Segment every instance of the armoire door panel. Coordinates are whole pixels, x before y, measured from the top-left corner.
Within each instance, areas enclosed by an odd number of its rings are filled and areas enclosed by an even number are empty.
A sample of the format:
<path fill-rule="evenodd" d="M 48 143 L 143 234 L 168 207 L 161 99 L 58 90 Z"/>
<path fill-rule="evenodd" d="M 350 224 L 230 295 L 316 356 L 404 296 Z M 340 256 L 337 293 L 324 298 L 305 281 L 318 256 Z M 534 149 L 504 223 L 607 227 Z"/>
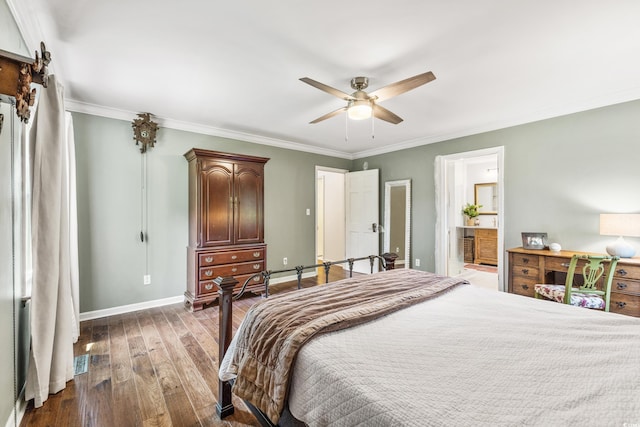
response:
<path fill-rule="evenodd" d="M 215 163 L 209 162 L 203 166 L 202 176 L 202 214 L 202 236 L 201 246 L 213 246 L 228 245 L 233 243 L 233 165 L 229 163 Z"/>
<path fill-rule="evenodd" d="M 236 199 L 234 223 L 235 227 L 234 241 L 238 244 L 258 243 L 263 241 L 263 214 L 262 210 L 263 192 L 263 178 L 262 174 L 263 168 L 262 164 L 240 163 L 236 165 L 234 186 L 234 191 Z"/>

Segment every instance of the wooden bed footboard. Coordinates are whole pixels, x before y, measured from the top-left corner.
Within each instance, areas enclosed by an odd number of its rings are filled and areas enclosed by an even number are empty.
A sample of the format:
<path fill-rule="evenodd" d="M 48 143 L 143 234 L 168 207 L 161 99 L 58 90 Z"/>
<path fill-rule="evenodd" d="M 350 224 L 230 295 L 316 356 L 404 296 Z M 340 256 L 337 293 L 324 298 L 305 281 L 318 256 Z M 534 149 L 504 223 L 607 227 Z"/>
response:
<path fill-rule="evenodd" d="M 329 272 L 332 265 L 349 264 L 349 277 L 352 277 L 354 262 L 362 260 L 369 260 L 372 274 L 375 261 L 379 261 L 384 270 L 391 270 L 395 268 L 395 262 L 397 255 L 393 253 L 385 253 L 381 255 L 374 255 L 358 258 L 350 258 L 342 261 L 330 262 L 307 266 L 298 266 L 292 269 L 272 271 L 272 270 L 263 271 L 252 276 L 247 279 L 239 293 L 233 298 L 233 291 L 238 282 L 234 277 L 218 277 L 214 281 L 218 289 L 219 299 L 219 367 L 232 339 L 232 301 L 242 296 L 246 286 L 255 275 L 262 275 L 265 280 L 265 297 L 268 297 L 268 288 L 271 275 L 277 273 L 296 272 L 298 284 L 300 290 L 303 271 L 324 267 L 327 284 L 329 279 Z M 218 394 L 218 401 L 216 407 L 216 412 L 221 419 L 234 413 L 234 409 L 231 397 L 231 389 L 232 383 L 228 381 L 219 381 Z"/>

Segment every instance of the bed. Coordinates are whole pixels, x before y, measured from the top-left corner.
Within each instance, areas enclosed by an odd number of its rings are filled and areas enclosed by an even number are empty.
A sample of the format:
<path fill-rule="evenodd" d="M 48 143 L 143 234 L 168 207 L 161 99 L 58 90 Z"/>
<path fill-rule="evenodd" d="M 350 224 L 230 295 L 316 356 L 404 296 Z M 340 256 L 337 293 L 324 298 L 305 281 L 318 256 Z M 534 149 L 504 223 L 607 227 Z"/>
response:
<path fill-rule="evenodd" d="M 311 426 L 398 425 L 416 426 L 435 425 L 537 425 L 640 425 L 640 319 L 575 307 L 483 289 L 463 281 L 414 270 L 402 269 L 343 280 L 322 286 L 271 297 L 256 304 L 248 313 L 227 351 L 220 367 L 221 391 L 235 381 L 234 392 L 260 409 L 272 423 L 294 420 Z M 258 335 L 272 321 L 262 315 L 267 312 L 298 312 L 307 317 L 306 304 L 316 304 L 321 315 L 315 319 L 287 317 L 273 329 L 294 330 L 291 336 Z M 323 313 L 339 300 L 356 300 L 356 309 L 346 304 L 341 308 L 357 316 L 343 315 L 338 309 L 329 321 Z M 345 288 L 350 296 L 352 287 L 362 287 L 364 297 L 343 298 Z M 257 357 L 260 363 L 254 363 L 247 382 L 244 363 Z M 372 315 L 367 307 L 372 304 L 382 308 L 380 316 Z M 385 282 L 398 289 L 399 296 L 382 289 Z M 282 357 L 293 362 L 285 369 L 278 365 Z M 281 327 L 296 322 L 302 329 Z M 381 298 L 371 298 L 367 293 L 381 292 Z M 309 333 L 306 326 L 323 324 Z M 291 355 L 288 348 L 298 346 Z"/>

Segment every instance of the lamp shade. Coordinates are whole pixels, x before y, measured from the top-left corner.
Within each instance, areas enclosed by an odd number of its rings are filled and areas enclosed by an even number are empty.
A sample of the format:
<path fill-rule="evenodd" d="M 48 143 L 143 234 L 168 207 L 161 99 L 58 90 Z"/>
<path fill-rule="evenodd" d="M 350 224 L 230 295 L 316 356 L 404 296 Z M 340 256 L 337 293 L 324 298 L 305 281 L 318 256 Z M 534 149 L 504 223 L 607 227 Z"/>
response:
<path fill-rule="evenodd" d="M 634 237 L 640 237 L 640 214 L 600 214 L 600 234 L 603 235 L 621 236 Z"/>
<path fill-rule="evenodd" d="M 600 235 L 607 235 L 620 236 L 617 240 L 606 247 L 607 253 L 610 255 L 625 258 L 633 257 L 636 252 L 635 248 L 624 240 L 623 236 L 640 237 L 640 214 L 600 214 Z"/>

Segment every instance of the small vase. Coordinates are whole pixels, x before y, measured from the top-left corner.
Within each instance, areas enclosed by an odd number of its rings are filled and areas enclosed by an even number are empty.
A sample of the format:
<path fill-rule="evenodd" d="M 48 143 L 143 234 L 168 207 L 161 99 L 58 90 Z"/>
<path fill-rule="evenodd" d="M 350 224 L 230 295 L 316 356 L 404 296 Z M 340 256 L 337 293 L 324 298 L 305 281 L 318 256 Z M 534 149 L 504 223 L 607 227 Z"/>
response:
<path fill-rule="evenodd" d="M 475 226 L 479 226 L 480 225 L 480 221 L 479 218 L 476 217 L 474 220 L 474 224 Z"/>
<path fill-rule="evenodd" d="M 473 218 L 467 218 L 466 223 L 467 226 L 474 226 L 475 224 L 475 219 Z"/>

